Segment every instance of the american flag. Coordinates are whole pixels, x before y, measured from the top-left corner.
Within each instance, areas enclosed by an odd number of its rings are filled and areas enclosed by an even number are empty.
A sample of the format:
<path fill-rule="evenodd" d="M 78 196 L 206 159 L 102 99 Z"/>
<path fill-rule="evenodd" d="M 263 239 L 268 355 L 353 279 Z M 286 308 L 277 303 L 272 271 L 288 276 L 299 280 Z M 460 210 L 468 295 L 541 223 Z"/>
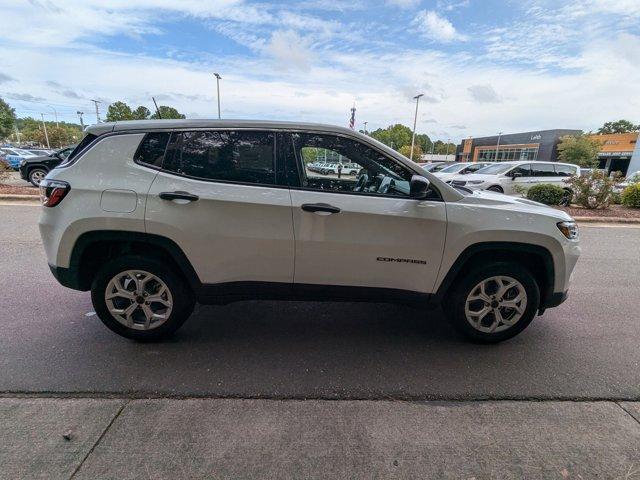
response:
<path fill-rule="evenodd" d="M 355 114 L 356 110 L 355 105 L 351 108 L 351 116 L 349 122 L 349 128 L 354 129 L 355 125 Z"/>

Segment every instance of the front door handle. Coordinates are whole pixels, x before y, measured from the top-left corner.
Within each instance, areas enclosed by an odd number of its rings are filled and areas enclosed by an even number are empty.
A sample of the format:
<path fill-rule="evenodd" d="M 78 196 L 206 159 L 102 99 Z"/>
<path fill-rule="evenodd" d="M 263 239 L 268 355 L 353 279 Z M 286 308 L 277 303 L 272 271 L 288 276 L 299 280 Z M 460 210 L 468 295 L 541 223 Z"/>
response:
<path fill-rule="evenodd" d="M 182 191 L 176 191 L 172 192 L 161 192 L 159 195 L 160 198 L 164 200 L 185 200 L 189 202 L 195 201 L 199 200 L 199 196 L 188 192 Z"/>
<path fill-rule="evenodd" d="M 313 204 L 302 204 L 301 206 L 302 210 L 309 212 L 318 213 L 325 213 L 332 214 L 341 212 L 340 208 L 328 204 L 322 203 L 317 203 Z"/>

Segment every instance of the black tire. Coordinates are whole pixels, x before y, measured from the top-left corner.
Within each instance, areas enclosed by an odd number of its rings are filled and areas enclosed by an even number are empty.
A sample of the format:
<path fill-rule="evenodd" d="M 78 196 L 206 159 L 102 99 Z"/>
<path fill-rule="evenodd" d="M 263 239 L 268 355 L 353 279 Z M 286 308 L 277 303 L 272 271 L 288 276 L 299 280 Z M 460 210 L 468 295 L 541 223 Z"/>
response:
<path fill-rule="evenodd" d="M 37 187 L 39 186 L 39 181 L 33 178 L 39 174 L 43 174 L 43 177 L 49 172 L 45 169 L 41 168 L 37 167 L 39 168 L 34 168 L 29 171 L 28 175 L 28 179 L 31 184 Z"/>
<path fill-rule="evenodd" d="M 95 276 L 91 288 L 91 297 L 94 308 L 101 321 L 112 331 L 124 337 L 140 341 L 158 341 L 171 335 L 180 328 L 193 312 L 195 301 L 194 294 L 183 276 L 159 260 L 135 255 L 128 255 L 113 260 L 104 265 Z M 106 288 L 113 277 L 127 270 L 139 270 L 151 273 L 164 282 L 171 293 L 173 304 L 169 318 L 157 327 L 146 330 L 131 328 L 119 322 L 110 312 L 107 306 L 105 298 Z"/>
<path fill-rule="evenodd" d="M 443 305 L 449 319 L 456 330 L 471 340 L 482 343 L 497 343 L 513 337 L 523 331 L 535 317 L 539 308 L 540 296 L 538 284 L 529 270 L 519 264 L 511 262 L 496 262 L 485 266 L 478 266 L 463 274 L 453 286 Z M 527 297 L 527 304 L 521 317 L 513 326 L 498 332 L 483 332 L 473 327 L 467 319 L 465 312 L 466 300 L 476 286 L 485 279 L 500 275 L 510 277 L 518 281 L 524 287 Z"/>
<path fill-rule="evenodd" d="M 488 191 L 491 191 L 500 193 L 504 193 L 504 191 L 500 186 L 494 185 L 492 186 L 487 188 Z"/>
<path fill-rule="evenodd" d="M 561 206 L 570 206 L 572 198 L 573 198 L 573 192 L 569 189 L 564 188 L 565 193 L 560 203 Z"/>

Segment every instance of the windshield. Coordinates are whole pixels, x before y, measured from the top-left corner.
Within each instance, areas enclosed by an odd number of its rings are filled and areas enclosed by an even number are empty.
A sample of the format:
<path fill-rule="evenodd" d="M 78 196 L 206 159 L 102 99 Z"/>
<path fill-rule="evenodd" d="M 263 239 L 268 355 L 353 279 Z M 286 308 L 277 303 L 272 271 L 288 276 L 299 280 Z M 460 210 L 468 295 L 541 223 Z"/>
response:
<path fill-rule="evenodd" d="M 506 163 L 500 163 L 498 164 L 490 165 L 480 169 L 474 173 L 481 174 L 485 174 L 496 175 L 504 173 L 515 166 L 514 164 Z"/>
<path fill-rule="evenodd" d="M 439 170 L 442 173 L 456 173 L 463 169 L 466 165 L 467 164 L 455 164 L 446 167 Z"/>

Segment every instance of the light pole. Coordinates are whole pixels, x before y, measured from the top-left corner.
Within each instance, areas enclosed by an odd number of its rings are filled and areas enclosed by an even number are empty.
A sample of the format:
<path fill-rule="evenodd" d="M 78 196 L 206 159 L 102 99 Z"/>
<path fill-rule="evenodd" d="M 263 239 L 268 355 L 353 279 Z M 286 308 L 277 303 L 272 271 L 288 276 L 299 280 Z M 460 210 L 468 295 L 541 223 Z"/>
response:
<path fill-rule="evenodd" d="M 220 95 L 219 82 L 222 77 L 217 73 L 213 73 L 216 78 L 217 88 L 217 97 L 218 115 L 218 119 L 221 119 L 221 114 L 220 99 Z"/>
<path fill-rule="evenodd" d="M 364 121 L 366 122 L 363 122 L 364 128 L 364 134 L 367 135 L 367 126 L 368 122 Z"/>
<path fill-rule="evenodd" d="M 447 143 L 446 156 L 450 155 L 449 154 L 449 147 L 450 143 L 450 139 L 451 138 L 447 139 Z"/>
<path fill-rule="evenodd" d="M 44 130 L 45 137 L 47 144 L 47 148 L 50 149 L 50 145 L 47 130 L 46 125 L 44 119 L 44 115 L 45 114 L 41 113 L 41 117 Z"/>
<path fill-rule="evenodd" d="M 415 135 L 417 119 L 418 108 L 419 100 L 424 94 L 421 93 L 413 97 L 416 101 L 416 106 L 415 110 L 414 121 L 412 139 L 410 154 L 410 159 L 413 160 L 413 155 L 415 140 Z"/>
<path fill-rule="evenodd" d="M 78 111 L 77 110 L 77 114 L 79 117 L 80 122 L 82 131 L 84 131 L 84 127 L 83 118 L 84 112 Z"/>
<path fill-rule="evenodd" d="M 57 115 L 57 111 L 56 110 L 53 106 L 49 105 L 46 105 L 53 110 L 56 124 L 56 127 L 59 127 L 58 119 Z"/>
<path fill-rule="evenodd" d="M 92 101 L 94 103 L 95 107 L 96 117 L 97 123 L 100 123 L 100 119 L 99 110 L 98 104 L 102 102 L 99 101 L 94 99 L 89 100 Z"/>
<path fill-rule="evenodd" d="M 500 160 L 498 160 L 498 155 L 500 144 L 500 142 L 501 136 L 503 132 L 501 131 L 502 132 L 498 132 L 498 136 L 496 149 L 495 160 L 496 162 Z"/>

